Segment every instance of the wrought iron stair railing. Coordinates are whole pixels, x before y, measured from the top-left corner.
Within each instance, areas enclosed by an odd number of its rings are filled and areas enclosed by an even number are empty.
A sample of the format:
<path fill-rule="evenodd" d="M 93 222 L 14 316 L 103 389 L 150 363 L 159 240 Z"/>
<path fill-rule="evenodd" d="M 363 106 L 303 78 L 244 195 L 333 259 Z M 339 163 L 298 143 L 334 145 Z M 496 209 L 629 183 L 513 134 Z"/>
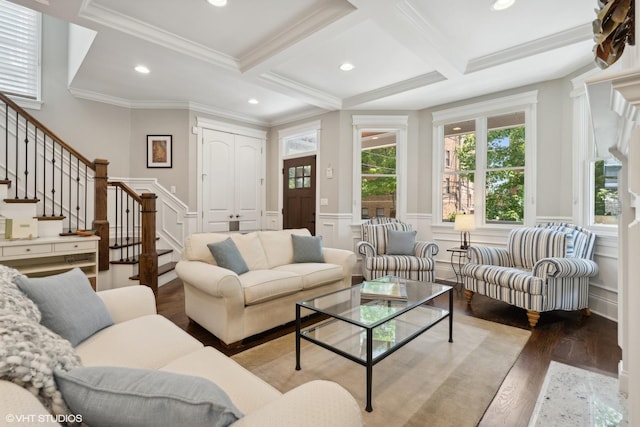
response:
<path fill-rule="evenodd" d="M 35 118 L 4 94 L 0 93 L 0 183 L 6 184 L 9 188 L 5 203 L 35 203 L 38 221 L 61 220 L 63 225 L 62 235 L 74 234 L 79 230 L 93 229 L 101 239 L 99 245 L 99 271 L 109 270 L 110 264 L 110 238 L 134 240 L 136 235 L 121 235 L 117 233 L 137 233 L 140 242 L 138 252 L 135 256 L 139 264 L 140 283 L 149 286 L 157 293 L 157 256 L 155 238 L 155 194 L 139 195 L 122 183 L 108 181 L 108 161 L 104 159 L 89 160 L 52 132 Z M 109 186 L 126 195 L 129 207 L 120 204 L 109 207 Z M 139 213 L 134 217 L 126 213 L 129 223 L 123 228 L 121 223 L 111 230 L 109 218 L 125 218 L 123 209 Z M 115 209 L 110 214 L 107 209 Z"/>

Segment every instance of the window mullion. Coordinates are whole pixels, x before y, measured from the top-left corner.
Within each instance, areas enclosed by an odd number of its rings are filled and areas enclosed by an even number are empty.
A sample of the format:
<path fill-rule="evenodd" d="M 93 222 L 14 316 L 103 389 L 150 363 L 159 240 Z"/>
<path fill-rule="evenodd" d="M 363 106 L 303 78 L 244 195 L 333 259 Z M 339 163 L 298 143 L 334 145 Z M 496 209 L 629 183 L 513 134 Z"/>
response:
<path fill-rule="evenodd" d="M 486 222 L 485 208 L 486 206 L 486 189 L 487 157 L 487 135 L 488 131 L 487 120 L 487 116 L 476 119 L 476 160 L 475 183 L 474 189 L 475 193 L 475 218 L 477 222 L 483 226 Z"/>

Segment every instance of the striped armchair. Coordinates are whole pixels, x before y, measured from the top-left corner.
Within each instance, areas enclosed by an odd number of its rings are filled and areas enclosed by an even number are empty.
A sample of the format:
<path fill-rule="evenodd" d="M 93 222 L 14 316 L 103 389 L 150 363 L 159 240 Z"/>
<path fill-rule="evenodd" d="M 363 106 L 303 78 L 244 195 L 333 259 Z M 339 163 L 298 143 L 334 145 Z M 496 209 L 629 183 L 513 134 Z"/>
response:
<path fill-rule="evenodd" d="M 391 275 L 419 281 L 434 281 L 435 262 L 433 256 L 437 254 L 439 249 L 435 243 L 415 241 L 415 233 L 410 225 L 394 218 L 376 217 L 361 224 L 362 240 L 356 246 L 357 251 L 362 257 L 362 267 L 364 279 L 369 280 L 387 275 Z M 406 250 L 398 250 L 397 238 L 408 239 L 403 242 Z"/>
<path fill-rule="evenodd" d="M 461 270 L 467 301 L 470 305 L 474 292 L 526 309 L 530 327 L 535 327 L 542 312 L 554 310 L 582 310 L 584 315 L 589 315 L 588 302 L 589 278 L 597 274 L 599 266 L 592 260 L 595 234 L 579 226 L 563 223 L 551 223 L 534 227 L 527 227 L 511 230 L 506 248 L 499 248 L 475 246 L 469 248 L 468 253 L 469 261 Z"/>

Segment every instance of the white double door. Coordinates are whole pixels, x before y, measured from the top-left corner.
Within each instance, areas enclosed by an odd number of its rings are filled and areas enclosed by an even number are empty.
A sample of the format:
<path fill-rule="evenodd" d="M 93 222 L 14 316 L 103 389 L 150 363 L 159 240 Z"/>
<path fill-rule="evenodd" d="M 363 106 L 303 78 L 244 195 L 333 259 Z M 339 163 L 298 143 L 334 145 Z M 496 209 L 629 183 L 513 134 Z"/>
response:
<path fill-rule="evenodd" d="M 257 230 L 261 229 L 261 219 L 263 200 L 263 147 L 264 141 L 256 138 L 208 129 L 203 129 L 202 138 L 202 170 L 203 232 L 220 232 L 232 230 L 237 226 L 239 231 Z"/>

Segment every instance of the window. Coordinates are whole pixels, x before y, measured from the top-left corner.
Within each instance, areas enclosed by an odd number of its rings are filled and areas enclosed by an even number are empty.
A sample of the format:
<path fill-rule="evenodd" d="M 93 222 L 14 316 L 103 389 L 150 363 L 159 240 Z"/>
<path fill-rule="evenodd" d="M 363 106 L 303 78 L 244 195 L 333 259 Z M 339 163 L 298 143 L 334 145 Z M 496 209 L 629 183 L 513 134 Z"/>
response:
<path fill-rule="evenodd" d="M 620 212 L 620 204 L 618 196 L 618 173 L 622 167 L 621 162 L 613 158 L 609 158 L 602 160 L 592 160 L 590 163 L 592 177 L 591 181 L 592 201 L 591 218 L 590 223 L 601 225 L 617 225 L 617 218 Z"/>
<path fill-rule="evenodd" d="M 314 131 L 283 138 L 284 157 L 296 157 L 302 155 L 300 154 L 312 153 L 316 152 L 318 143 L 317 131 Z"/>
<path fill-rule="evenodd" d="M 436 170 L 440 172 L 439 178 L 434 181 L 434 205 L 437 209 L 440 223 L 453 221 L 457 213 L 474 213 L 479 224 L 530 224 L 534 222 L 535 205 L 526 203 L 526 194 L 534 192 L 535 181 L 533 177 L 535 153 L 535 105 L 537 96 L 535 92 L 524 94 L 434 113 L 434 143 Z"/>
<path fill-rule="evenodd" d="M 361 199 L 362 207 L 376 212 L 376 216 L 396 217 L 397 180 L 396 155 L 396 132 L 363 132 L 361 136 L 362 147 L 361 158 Z"/>
<path fill-rule="evenodd" d="M 288 171 L 288 189 L 311 188 L 311 173 L 312 169 L 310 165 L 306 165 L 304 166 L 300 166 L 290 167 Z"/>
<path fill-rule="evenodd" d="M 5 0 L 0 0 L 0 91 L 18 97 L 31 100 L 39 100 L 40 96 L 39 90 L 40 70 L 40 37 L 41 17 L 40 13 Z"/>
<path fill-rule="evenodd" d="M 404 155 L 406 143 L 406 116 L 354 116 L 354 161 L 357 166 L 354 170 L 354 219 L 358 219 L 356 213 L 360 214 L 360 219 L 367 219 L 373 212 L 377 216 L 394 217 L 402 217 L 406 208 L 405 196 L 406 192 L 406 184 L 400 171 L 406 170 L 406 160 Z"/>

